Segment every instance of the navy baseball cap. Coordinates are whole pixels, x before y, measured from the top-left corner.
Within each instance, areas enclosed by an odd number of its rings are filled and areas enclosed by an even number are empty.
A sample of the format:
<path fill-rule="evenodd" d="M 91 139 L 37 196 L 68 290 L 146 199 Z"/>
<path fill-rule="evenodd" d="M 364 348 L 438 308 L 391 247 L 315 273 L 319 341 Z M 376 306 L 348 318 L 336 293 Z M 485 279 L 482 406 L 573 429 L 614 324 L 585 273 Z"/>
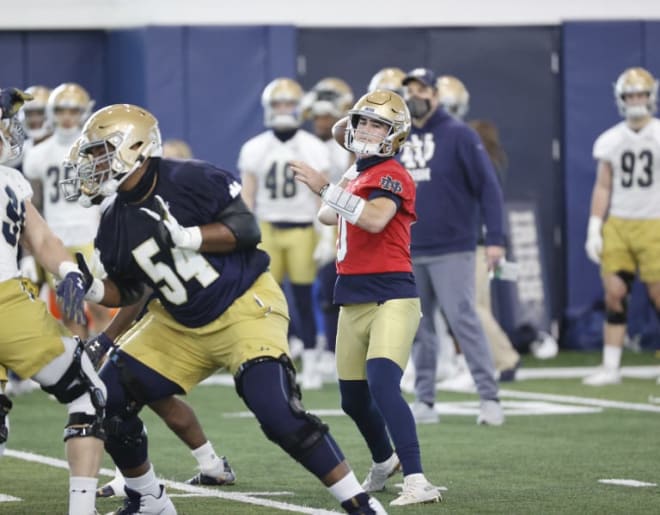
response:
<path fill-rule="evenodd" d="M 430 69 L 426 68 L 416 68 L 407 73 L 406 77 L 402 80 L 402 85 L 407 85 L 410 81 L 416 80 L 422 83 L 427 86 L 434 87 L 436 86 L 436 76 L 434 72 Z"/>

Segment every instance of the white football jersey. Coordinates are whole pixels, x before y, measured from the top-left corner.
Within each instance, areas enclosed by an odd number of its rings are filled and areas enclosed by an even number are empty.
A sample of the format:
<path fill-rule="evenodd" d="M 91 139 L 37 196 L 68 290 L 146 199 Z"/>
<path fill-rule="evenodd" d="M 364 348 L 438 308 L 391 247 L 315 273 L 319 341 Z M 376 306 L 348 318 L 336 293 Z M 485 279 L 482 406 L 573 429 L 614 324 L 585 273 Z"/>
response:
<path fill-rule="evenodd" d="M 99 219 L 99 209 L 96 205 L 89 208 L 82 207 L 77 201 L 68 201 L 64 199 L 59 183 L 63 179 L 62 162 L 68 153 L 72 141 L 64 141 L 56 135 L 54 135 L 30 149 L 25 154 L 23 162 L 23 172 L 28 179 L 40 181 L 43 187 L 43 215 L 47 223 L 55 234 L 63 241 L 65 247 L 84 245 L 93 241 L 98 227 Z"/>
<path fill-rule="evenodd" d="M 335 184 L 338 183 L 351 164 L 351 154 L 341 146 L 332 138 L 324 142 L 329 150 L 330 163 L 329 176 L 329 181 Z"/>
<path fill-rule="evenodd" d="M 310 133 L 299 129 L 294 136 L 285 142 L 280 141 L 270 130 L 247 141 L 241 148 L 238 163 L 238 168 L 242 175 L 248 173 L 256 176 L 257 185 L 254 210 L 258 219 L 273 222 L 312 223 L 315 219 L 319 204 L 319 197 L 310 191 L 308 187 L 296 180 L 288 163 L 292 160 L 304 161 L 319 172 L 328 173 L 330 168 L 328 150 L 324 142 Z"/>
<path fill-rule="evenodd" d="M 609 211 L 610 215 L 628 219 L 643 219 L 660 218 L 660 119 L 653 118 L 644 128 L 637 132 L 630 129 L 625 122 L 621 122 L 600 135 L 594 144 L 593 155 L 595 159 L 609 162 L 613 170 L 612 181 L 612 190 Z"/>
<path fill-rule="evenodd" d="M 1 227 L 0 244 L 0 282 L 20 275 L 17 262 L 17 254 L 21 235 L 24 228 L 25 214 L 25 200 L 32 196 L 32 189 L 28 181 L 15 169 L 0 165 L 0 223 Z"/>

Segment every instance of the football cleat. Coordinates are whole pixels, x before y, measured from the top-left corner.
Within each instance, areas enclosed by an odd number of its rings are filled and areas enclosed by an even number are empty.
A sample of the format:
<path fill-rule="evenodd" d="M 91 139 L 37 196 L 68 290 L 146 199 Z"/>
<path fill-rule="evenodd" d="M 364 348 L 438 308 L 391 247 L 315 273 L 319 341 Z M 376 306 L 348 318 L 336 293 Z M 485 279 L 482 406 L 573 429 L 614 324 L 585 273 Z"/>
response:
<path fill-rule="evenodd" d="M 223 470 L 221 474 L 217 476 L 204 474 L 205 473 L 200 472 L 193 477 L 186 481 L 186 484 L 195 485 L 213 486 L 234 485 L 236 478 L 236 476 L 226 457 L 222 456 L 220 458 L 223 464 Z"/>
<path fill-rule="evenodd" d="M 416 424 L 434 424 L 439 422 L 440 418 L 438 413 L 433 406 L 430 406 L 426 403 L 418 401 L 415 401 L 411 407 L 411 411 L 413 415 Z"/>
<path fill-rule="evenodd" d="M 404 482 L 402 492 L 397 498 L 390 502 L 390 506 L 402 506 L 416 504 L 438 502 L 442 502 L 442 497 L 438 488 L 433 485 L 425 478 L 423 474 L 412 474 L 403 478 Z"/>
<path fill-rule="evenodd" d="M 366 493 L 361 493 L 341 503 L 342 508 L 350 515 L 387 515 L 387 513 L 379 501 L 375 498 L 370 496 Z"/>
<path fill-rule="evenodd" d="M 106 498 L 116 496 L 122 497 L 125 496 L 125 490 L 124 492 L 125 483 L 124 479 L 118 469 L 116 469 L 116 475 L 112 480 L 96 490 L 96 498 Z"/>
<path fill-rule="evenodd" d="M 379 463 L 373 463 L 364 481 L 361 486 L 367 492 L 384 491 L 387 479 L 394 475 L 398 471 L 402 468 L 397 454 L 394 452 L 385 462 Z"/>
<path fill-rule="evenodd" d="M 621 382 L 621 374 L 619 370 L 602 367 L 596 372 L 586 377 L 582 381 L 583 384 L 591 386 L 600 386 L 618 384 Z"/>
<path fill-rule="evenodd" d="M 147 515 L 177 515 L 175 507 L 166 493 L 164 485 L 160 485 L 160 494 L 157 498 L 152 495 L 143 495 L 138 492 L 125 486 L 126 497 L 124 501 L 124 505 L 116 511 L 108 513 L 107 515 L 138 515 L 142 514 Z"/>

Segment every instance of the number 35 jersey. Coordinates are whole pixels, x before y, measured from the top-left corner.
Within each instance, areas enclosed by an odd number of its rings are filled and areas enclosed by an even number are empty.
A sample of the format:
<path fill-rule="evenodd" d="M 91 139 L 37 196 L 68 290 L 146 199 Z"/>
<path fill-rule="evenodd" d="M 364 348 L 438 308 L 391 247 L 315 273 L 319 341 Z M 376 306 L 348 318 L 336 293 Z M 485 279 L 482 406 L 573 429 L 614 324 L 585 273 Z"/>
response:
<path fill-rule="evenodd" d="M 0 236 L 0 282 L 19 276 L 17 261 L 18 240 L 21 236 L 25 219 L 25 200 L 32 196 L 32 189 L 27 180 L 15 169 L 0 165 L 0 224 L 2 232 Z"/>
<path fill-rule="evenodd" d="M 99 209 L 95 206 L 86 209 L 75 201 L 64 200 L 59 183 L 64 177 L 62 167 L 62 161 L 67 154 L 73 141 L 60 139 L 56 134 L 41 143 L 31 148 L 26 152 L 23 163 L 23 172 L 28 179 L 41 182 L 43 194 L 43 217 L 52 230 L 62 241 L 66 247 L 81 246 L 93 241 L 99 222 Z"/>
<path fill-rule="evenodd" d="M 629 219 L 645 219 L 660 218 L 660 120 L 654 118 L 643 128 L 637 132 L 630 129 L 625 122 L 621 122 L 600 135 L 594 144 L 593 155 L 595 159 L 610 162 L 612 169 L 612 189 L 609 212 L 613 216 Z"/>
<path fill-rule="evenodd" d="M 312 167 L 321 172 L 327 173 L 330 168 L 330 159 L 327 147 L 320 139 L 306 131 L 299 129 L 294 136 L 284 142 L 277 138 L 272 131 L 265 132 L 247 141 L 241 148 L 238 163 L 238 168 L 242 176 L 254 174 L 256 181 L 256 194 L 254 210 L 258 219 L 269 222 L 312 223 L 315 219 L 319 204 L 318 197 L 310 191 L 308 187 L 296 180 L 288 162 L 294 160 L 305 161 Z"/>

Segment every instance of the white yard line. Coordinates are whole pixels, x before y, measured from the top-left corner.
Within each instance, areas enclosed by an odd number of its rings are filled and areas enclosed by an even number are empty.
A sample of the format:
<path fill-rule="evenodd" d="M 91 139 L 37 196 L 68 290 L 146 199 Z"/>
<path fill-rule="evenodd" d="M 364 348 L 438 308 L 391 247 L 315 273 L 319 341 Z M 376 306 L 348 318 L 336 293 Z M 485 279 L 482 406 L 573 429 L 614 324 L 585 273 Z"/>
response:
<path fill-rule="evenodd" d="M 604 484 L 609 484 L 621 486 L 636 487 L 654 487 L 658 485 L 655 483 L 650 483 L 636 480 L 628 479 L 602 479 L 597 482 Z"/>
<path fill-rule="evenodd" d="M 266 507 L 283 511 L 314 515 L 326 515 L 342 513 L 335 511 L 296 505 L 294 504 L 253 497 L 250 492 L 229 492 L 225 490 L 213 489 L 195 486 L 180 482 L 161 478 L 158 480 L 167 487 L 191 494 L 202 495 L 206 497 L 215 497 L 228 500 Z M 67 462 L 63 460 L 28 452 L 7 449 L 4 455 L 31 462 L 43 464 L 58 468 L 68 469 Z M 100 474 L 110 477 L 114 477 L 114 470 L 102 468 Z M 265 495 L 265 492 L 258 492 L 257 495 Z M 275 495 L 282 495 L 282 492 L 274 492 Z"/>
<path fill-rule="evenodd" d="M 575 404 L 600 407 L 603 408 L 610 408 L 634 411 L 660 413 L 660 406 L 656 405 L 637 403 L 633 403 L 575 396 L 528 392 L 514 390 L 502 389 L 499 392 L 500 397 L 507 397 L 519 399 L 527 399 L 563 403 Z"/>

